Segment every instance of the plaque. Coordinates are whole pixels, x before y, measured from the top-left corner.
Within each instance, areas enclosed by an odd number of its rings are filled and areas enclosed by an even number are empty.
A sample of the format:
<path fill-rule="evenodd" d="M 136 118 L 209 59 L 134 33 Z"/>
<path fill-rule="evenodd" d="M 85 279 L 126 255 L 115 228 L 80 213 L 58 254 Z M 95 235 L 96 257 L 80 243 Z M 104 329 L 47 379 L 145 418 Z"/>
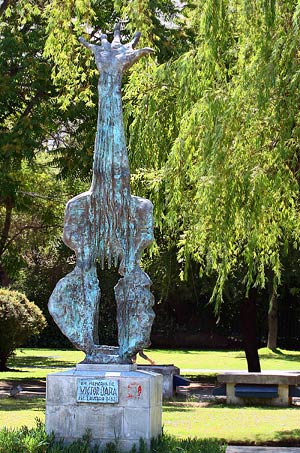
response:
<path fill-rule="evenodd" d="M 118 403 L 119 399 L 119 395 L 118 380 L 102 379 L 85 379 L 81 378 L 77 380 L 77 402 L 105 403 L 111 404 L 114 403 Z"/>

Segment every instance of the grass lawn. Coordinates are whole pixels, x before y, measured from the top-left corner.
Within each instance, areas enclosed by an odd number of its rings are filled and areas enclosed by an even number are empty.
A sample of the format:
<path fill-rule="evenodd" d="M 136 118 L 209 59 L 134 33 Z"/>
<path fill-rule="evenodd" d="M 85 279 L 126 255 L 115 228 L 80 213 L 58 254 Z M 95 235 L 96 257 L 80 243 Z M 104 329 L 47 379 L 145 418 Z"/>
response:
<path fill-rule="evenodd" d="M 180 438 L 195 437 L 202 439 L 207 438 L 220 438 L 230 443 L 266 443 L 282 441 L 291 442 L 300 442 L 300 408 L 276 408 L 240 407 L 217 405 L 206 405 L 194 402 L 179 402 L 174 401 L 163 404 L 163 420 L 164 432 Z M 7 399 L 0 399 L 0 427 L 14 428 L 23 426 L 34 427 L 36 417 L 44 422 L 45 400 L 41 398 L 19 399 Z"/>
<path fill-rule="evenodd" d="M 21 427 L 25 425 L 31 428 L 36 426 L 35 420 L 37 418 L 44 422 L 45 420 L 45 398 L 19 398 L 14 398 L 16 399 L 8 398 L 0 398 L 0 429 L 4 427 L 11 428 L 17 428 Z"/>
<path fill-rule="evenodd" d="M 223 439 L 230 443 L 239 443 L 243 444 L 266 443 L 282 441 L 297 441 L 300 445 L 300 407 L 286 408 L 254 407 L 245 407 L 218 405 L 212 405 L 204 406 L 198 403 L 192 402 L 171 402 L 163 406 L 163 420 L 165 432 L 183 438 L 188 436 L 201 438 L 212 437 Z"/>
<path fill-rule="evenodd" d="M 206 438 L 210 437 L 223 439 L 228 442 L 251 444 L 255 443 L 284 442 L 300 442 L 300 407 L 283 408 L 257 407 L 231 407 L 218 404 L 199 403 L 192 400 L 184 402 L 176 400 L 163 404 L 163 421 L 165 433 L 170 434 L 183 438 L 191 437 Z M 8 365 L 20 371 L 0 372 L 0 380 L 14 380 L 19 382 L 34 381 L 45 378 L 48 373 L 64 369 L 73 366 L 84 358 L 84 354 L 79 351 L 68 351 L 44 349 L 24 349 L 17 351 L 16 356 L 11 359 Z M 168 364 L 173 363 L 180 368 L 213 370 L 217 369 L 224 370 L 246 370 L 246 360 L 242 351 L 196 351 L 150 350 L 146 352 L 156 363 Z M 25 425 L 31 427 L 35 426 L 35 419 L 39 418 L 44 421 L 45 402 L 43 398 L 27 398 L 21 396 L 15 399 L 7 398 L 0 398 L 0 427 L 18 427 Z M 300 352 L 279 350 L 274 353 L 266 349 L 260 349 L 262 370 L 300 370 Z M 139 358 L 138 363 L 146 363 L 143 359 Z"/>
<path fill-rule="evenodd" d="M 158 364 L 173 364 L 183 369 L 225 370 L 247 370 L 247 364 L 244 351 L 227 351 L 205 350 L 200 351 L 192 350 L 183 350 L 179 351 L 169 350 L 150 350 L 146 353 Z M 300 370 L 300 351 L 289 351 L 277 349 L 275 353 L 265 348 L 261 348 L 259 352 L 262 370 Z M 140 357 L 137 363 L 146 363 Z"/>
<path fill-rule="evenodd" d="M 56 371 L 73 366 L 84 358 L 84 353 L 80 351 L 69 350 L 33 349 L 25 348 L 17 350 L 16 355 L 9 361 L 9 366 L 22 371 L 22 377 L 20 372 L 0 372 L 0 379 L 21 379 L 25 377 L 39 379 L 43 378 L 50 372 Z M 182 369 L 229 370 L 247 370 L 247 366 L 244 351 L 226 351 L 206 350 L 202 351 L 192 350 L 156 350 L 152 349 L 145 352 L 158 364 L 173 364 Z M 290 351 L 278 349 L 274 353 L 266 348 L 261 348 L 259 352 L 262 370 L 284 370 L 289 371 L 296 370 L 300 370 L 300 351 Z M 138 363 L 143 364 L 147 364 L 147 362 L 138 356 Z"/>
<path fill-rule="evenodd" d="M 48 373 L 62 370 L 69 367 L 73 367 L 84 358 L 84 353 L 80 351 L 69 350 L 33 349 L 25 348 L 17 350 L 16 355 L 9 362 L 9 366 L 20 371 L 6 372 L 0 372 L 0 380 L 13 380 L 24 381 L 34 379 L 45 379 Z M 208 370 L 201 374 L 209 373 L 209 370 L 247 370 L 247 366 L 244 351 L 219 351 L 207 350 L 203 351 L 189 350 L 156 350 L 152 349 L 145 352 L 158 364 L 173 364 L 177 366 L 181 369 L 197 369 Z M 276 353 L 264 348 L 259 350 L 262 370 L 284 370 L 289 371 L 296 370 L 300 371 L 300 351 L 289 351 L 277 349 Z M 138 356 L 138 363 L 143 364 L 147 364 L 147 362 Z M 200 374 L 196 372 L 181 371 L 181 374 Z"/>
<path fill-rule="evenodd" d="M 82 351 L 65 350 L 35 349 L 25 348 L 16 350 L 16 355 L 9 360 L 8 365 L 11 368 L 18 371 L 0 372 L 0 380 L 14 380 L 23 381 L 35 379 L 45 379 L 47 375 L 52 372 L 61 371 L 67 368 L 74 367 L 79 362 L 83 360 L 85 355 Z"/>

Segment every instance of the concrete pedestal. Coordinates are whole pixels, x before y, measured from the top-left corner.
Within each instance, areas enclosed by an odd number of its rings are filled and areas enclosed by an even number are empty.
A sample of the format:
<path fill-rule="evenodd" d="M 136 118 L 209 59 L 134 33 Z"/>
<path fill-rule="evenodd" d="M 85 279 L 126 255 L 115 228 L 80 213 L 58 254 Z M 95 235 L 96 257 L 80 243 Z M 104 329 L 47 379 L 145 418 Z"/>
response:
<path fill-rule="evenodd" d="M 137 365 L 137 369 L 143 371 L 149 371 L 161 374 L 163 377 L 163 399 L 169 399 L 173 397 L 174 393 L 173 383 L 174 375 L 180 375 L 180 369 L 172 364 L 167 365 Z"/>
<path fill-rule="evenodd" d="M 80 438 L 85 434 L 86 430 L 90 430 L 93 443 L 101 447 L 110 442 L 116 442 L 122 451 L 129 451 L 134 444 L 138 445 L 140 437 L 144 439 L 149 447 L 151 438 L 160 436 L 162 426 L 162 376 L 156 373 L 137 370 L 135 365 L 99 365 L 77 364 L 76 369 L 72 369 L 62 372 L 47 375 L 46 405 L 46 429 L 47 433 L 53 432 L 57 438 L 63 438 L 67 444 Z M 104 397 L 108 402 L 93 402 L 93 392 L 89 393 L 93 385 L 103 385 L 103 381 L 113 383 L 112 389 L 116 388 L 117 398 L 115 394 L 111 397 Z M 82 384 L 88 382 L 88 386 L 87 401 L 82 401 L 82 395 L 87 388 Z M 82 393 L 78 396 L 80 387 Z"/>

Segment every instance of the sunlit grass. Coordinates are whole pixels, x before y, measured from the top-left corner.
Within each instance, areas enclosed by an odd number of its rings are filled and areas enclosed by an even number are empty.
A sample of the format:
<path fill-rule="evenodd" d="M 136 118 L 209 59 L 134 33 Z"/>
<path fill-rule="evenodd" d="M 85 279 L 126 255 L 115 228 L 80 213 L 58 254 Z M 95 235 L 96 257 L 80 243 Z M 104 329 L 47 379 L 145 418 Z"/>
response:
<path fill-rule="evenodd" d="M 48 373 L 65 369 L 74 366 L 84 358 L 84 352 L 73 350 L 31 349 L 24 348 L 17 350 L 16 355 L 9 362 L 9 366 L 20 371 L 0 372 L 0 380 L 14 380 L 45 379 Z M 247 370 L 247 364 L 244 351 L 225 351 L 207 350 L 203 351 L 191 350 L 157 350 L 151 349 L 146 351 L 147 355 L 158 364 L 174 364 L 182 370 L 186 369 L 192 369 L 211 370 Z M 265 348 L 259 350 L 262 370 L 282 370 L 289 371 L 296 370 L 300 371 L 300 351 L 289 351 L 279 349 L 273 352 Z M 138 356 L 137 364 L 149 364 L 145 360 Z M 180 374 L 186 373 L 183 370 Z"/>
<path fill-rule="evenodd" d="M 229 442 L 254 443 L 263 443 L 269 441 L 275 441 L 300 438 L 300 422 L 299 407 L 289 408 L 253 407 L 223 406 L 212 406 L 202 407 L 197 403 L 188 403 L 169 403 L 164 406 L 163 414 L 164 432 L 184 438 L 188 436 L 201 438 L 210 437 L 215 437 L 220 439 L 224 439 Z"/>
<path fill-rule="evenodd" d="M 8 365 L 11 368 L 17 371 L 0 372 L 0 380 L 18 380 L 45 379 L 47 375 L 52 372 L 61 371 L 67 368 L 73 367 L 84 358 L 84 354 L 82 351 L 70 350 L 35 349 L 23 348 L 25 349 L 18 349 L 13 357 L 9 360 Z"/>
<path fill-rule="evenodd" d="M 223 439 L 228 442 L 261 443 L 272 441 L 300 439 L 300 417 L 299 407 L 293 408 L 241 407 L 214 405 L 205 406 L 201 403 L 189 402 L 172 402 L 164 404 L 163 411 L 164 432 L 183 438 L 190 437 L 206 438 L 211 437 Z M 84 353 L 72 350 L 30 349 L 17 350 L 16 356 L 9 361 L 9 366 L 20 371 L 0 372 L 0 380 L 12 380 L 24 382 L 31 380 L 45 380 L 47 374 L 74 366 L 84 358 Z M 229 370 L 247 370 L 247 365 L 243 351 L 238 351 L 152 350 L 145 351 L 157 364 L 174 364 L 182 369 Z M 26 398 L 22 395 L 14 399 L 6 398 L 0 398 L 0 427 L 19 427 L 23 425 L 33 427 L 37 417 L 44 421 L 45 403 L 44 398 Z M 280 350 L 273 352 L 265 348 L 260 350 L 262 370 L 300 370 L 300 352 Z M 137 362 L 147 364 L 140 356 Z"/>
<path fill-rule="evenodd" d="M 299 413 L 299 408 L 242 407 L 217 405 L 204 406 L 195 402 L 171 402 L 163 404 L 163 420 L 164 432 L 180 438 L 195 437 L 202 439 L 211 437 L 222 439 L 228 442 L 257 443 L 273 442 L 287 440 L 292 441 L 300 438 Z M 41 398 L 19 399 L 4 398 L 0 400 L 0 427 L 17 428 L 25 425 L 29 427 L 35 427 L 35 418 L 45 421 L 45 400 Z"/>
<path fill-rule="evenodd" d="M 19 397 L 14 399 L 10 398 L 0 398 L 0 428 L 4 427 L 11 428 L 17 428 L 25 425 L 31 428 L 36 426 L 35 418 L 39 418 L 43 422 L 45 419 L 45 398 L 23 398 Z"/>
<path fill-rule="evenodd" d="M 226 370 L 247 370 L 247 364 L 244 351 L 227 351 L 205 350 L 206 351 L 186 350 L 177 351 L 171 350 L 147 350 L 146 354 L 158 364 L 173 364 L 182 369 Z M 261 348 L 259 352 L 262 370 L 284 370 L 289 371 L 296 370 L 300 370 L 300 351 L 289 351 L 279 349 L 273 352 L 266 348 Z M 138 358 L 138 363 L 145 363 L 144 359 Z"/>

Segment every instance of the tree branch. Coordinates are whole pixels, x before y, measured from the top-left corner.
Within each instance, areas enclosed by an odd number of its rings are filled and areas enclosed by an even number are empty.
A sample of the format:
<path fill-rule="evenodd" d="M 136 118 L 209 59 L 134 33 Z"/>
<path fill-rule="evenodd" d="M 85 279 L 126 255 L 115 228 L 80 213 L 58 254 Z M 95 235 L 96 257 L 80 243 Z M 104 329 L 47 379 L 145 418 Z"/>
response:
<path fill-rule="evenodd" d="M 52 200 L 56 200 L 61 199 L 60 197 L 56 196 L 57 197 L 42 195 L 34 192 L 18 191 L 18 193 L 24 195 L 29 196 L 33 198 L 38 198 Z"/>
<path fill-rule="evenodd" d="M 1 17 L 4 13 L 6 9 L 7 9 L 11 2 L 11 0 L 2 0 L 2 2 L 0 6 L 0 15 Z"/>
<path fill-rule="evenodd" d="M 6 250 L 7 250 L 8 246 L 18 237 L 26 230 L 39 230 L 52 228 L 56 228 L 61 225 L 57 224 L 55 225 L 26 225 L 20 228 L 18 232 L 15 234 L 7 241 L 3 250 L 2 253 Z"/>

